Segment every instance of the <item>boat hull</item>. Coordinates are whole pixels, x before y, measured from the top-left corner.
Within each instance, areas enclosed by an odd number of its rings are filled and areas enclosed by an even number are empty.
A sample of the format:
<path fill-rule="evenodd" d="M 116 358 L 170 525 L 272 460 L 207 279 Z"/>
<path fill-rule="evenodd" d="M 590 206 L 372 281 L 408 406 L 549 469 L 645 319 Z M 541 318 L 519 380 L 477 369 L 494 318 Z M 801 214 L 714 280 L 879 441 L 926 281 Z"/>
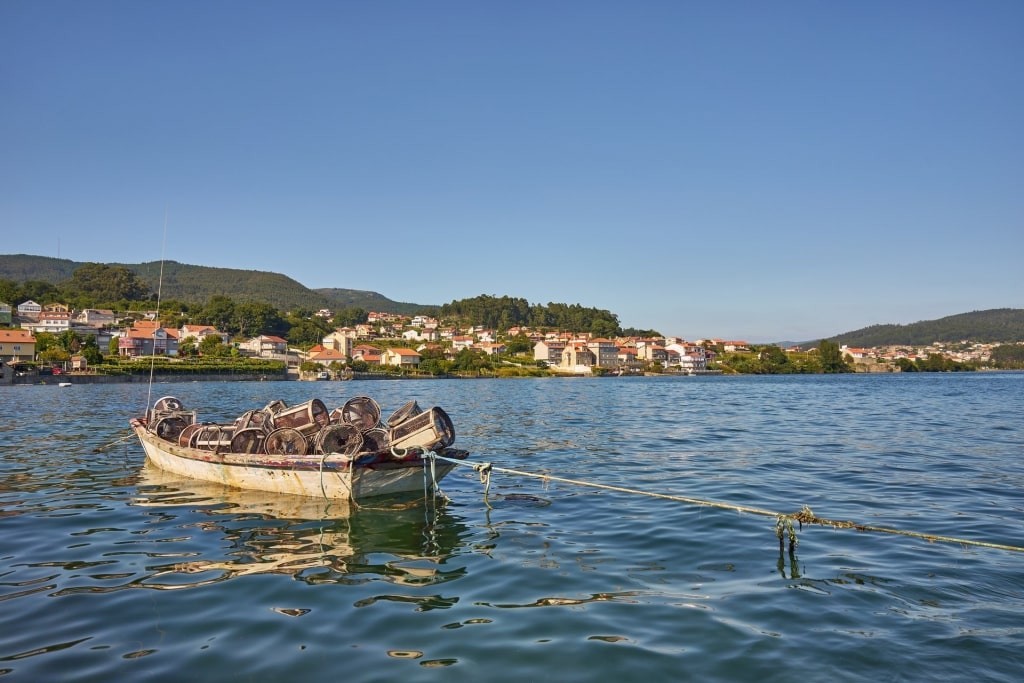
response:
<path fill-rule="evenodd" d="M 423 459 L 416 453 L 398 459 L 385 453 L 350 456 L 341 454 L 293 456 L 221 452 L 183 447 L 160 438 L 148 430 L 141 420 L 133 420 L 131 425 L 152 464 L 159 468 L 188 478 L 212 482 L 236 488 L 355 502 L 372 497 L 421 491 L 433 481 L 440 481 L 455 465 L 437 460 L 432 467 L 425 469 Z M 469 454 L 465 451 L 446 449 L 443 454 L 448 458 L 463 459 Z"/>

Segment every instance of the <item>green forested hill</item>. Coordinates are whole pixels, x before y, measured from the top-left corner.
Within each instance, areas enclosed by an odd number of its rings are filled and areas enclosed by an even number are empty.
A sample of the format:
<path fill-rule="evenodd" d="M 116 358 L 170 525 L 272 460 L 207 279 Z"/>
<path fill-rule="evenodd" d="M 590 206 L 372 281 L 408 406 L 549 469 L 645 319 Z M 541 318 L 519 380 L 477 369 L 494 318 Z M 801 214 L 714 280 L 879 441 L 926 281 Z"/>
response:
<path fill-rule="evenodd" d="M 902 344 L 913 346 L 924 346 L 936 341 L 951 342 L 966 340 L 991 343 L 1000 342 L 1004 343 L 1024 341 L 1024 309 L 1012 309 L 1004 308 L 972 312 L 954 315 L 935 320 L 923 321 L 905 325 L 891 324 L 882 324 L 840 334 L 830 338 L 833 342 L 859 348 Z"/>
<path fill-rule="evenodd" d="M 313 290 L 332 303 L 330 307 L 334 310 L 357 307 L 369 311 L 377 311 L 407 315 L 415 315 L 437 307 L 411 303 L 395 302 L 378 293 L 370 291 L 332 288 L 322 288 Z"/>
<path fill-rule="evenodd" d="M 188 265 L 166 260 L 163 264 L 162 297 L 187 302 L 205 302 L 213 295 L 224 295 L 237 302 L 254 301 L 268 303 L 281 310 L 286 311 L 302 308 L 316 310 L 333 306 L 328 299 L 284 275 L 267 272 Z M 121 264 L 132 270 L 155 292 L 160 279 L 161 262 L 152 262 L 140 264 Z"/>
<path fill-rule="evenodd" d="M 45 282 L 56 285 L 72 277 L 73 272 L 83 264 L 71 260 L 29 255 L 17 254 L 19 255 L 0 255 L 0 279 L 10 280 L 19 284 L 29 281 Z"/>
<path fill-rule="evenodd" d="M 268 272 L 198 266 L 166 261 L 163 265 L 162 298 L 202 304 L 214 295 L 223 295 L 239 302 L 256 301 L 270 304 L 283 311 L 328 308 L 335 310 L 356 307 L 368 310 L 402 313 L 423 308 L 417 305 L 395 302 L 375 292 L 345 289 L 329 289 L 313 290 L 282 274 Z M 28 281 L 46 282 L 56 286 L 71 278 L 74 271 L 85 264 L 65 259 L 28 255 L 0 255 L 0 280 L 9 280 L 19 284 Z M 160 261 L 138 264 L 107 264 L 124 266 L 135 273 L 155 295 L 160 281 Z"/>

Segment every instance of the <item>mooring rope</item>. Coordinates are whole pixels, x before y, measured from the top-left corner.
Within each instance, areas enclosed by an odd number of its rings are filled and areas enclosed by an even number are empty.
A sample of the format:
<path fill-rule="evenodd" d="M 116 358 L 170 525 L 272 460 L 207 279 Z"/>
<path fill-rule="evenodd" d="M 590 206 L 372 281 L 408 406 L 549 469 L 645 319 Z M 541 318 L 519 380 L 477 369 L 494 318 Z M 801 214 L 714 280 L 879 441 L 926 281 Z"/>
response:
<path fill-rule="evenodd" d="M 436 472 L 436 457 L 431 458 L 424 456 L 423 459 L 424 495 L 425 499 L 434 498 L 439 498 L 444 502 L 449 502 L 450 498 L 446 495 L 440 487 L 438 478 Z M 398 449 L 392 448 L 390 452 L 397 457 L 403 457 L 408 451 L 405 449 Z"/>
<path fill-rule="evenodd" d="M 801 529 L 805 523 L 836 528 L 900 535 L 936 542 L 952 543 L 1024 553 L 1024 547 L 878 526 L 861 524 L 850 521 L 834 520 L 818 517 L 806 506 L 796 513 L 784 513 L 748 506 L 655 492 L 525 471 L 496 466 L 491 463 L 480 463 L 449 458 L 427 450 L 420 456 L 431 461 L 439 460 L 458 465 L 468 466 L 480 473 L 481 479 L 489 491 L 491 472 L 496 472 L 636 495 L 640 495 L 696 505 L 724 509 L 776 518 L 776 532 L 782 549 L 784 542 L 784 536 L 788 537 L 790 553 L 794 550 L 798 542 L 793 522 L 797 523 Z"/>
<path fill-rule="evenodd" d="M 133 431 L 130 431 L 127 435 L 112 442 L 99 446 L 95 447 L 92 451 L 94 453 L 99 453 L 103 452 L 110 447 L 126 441 L 133 438 L 135 435 Z"/>

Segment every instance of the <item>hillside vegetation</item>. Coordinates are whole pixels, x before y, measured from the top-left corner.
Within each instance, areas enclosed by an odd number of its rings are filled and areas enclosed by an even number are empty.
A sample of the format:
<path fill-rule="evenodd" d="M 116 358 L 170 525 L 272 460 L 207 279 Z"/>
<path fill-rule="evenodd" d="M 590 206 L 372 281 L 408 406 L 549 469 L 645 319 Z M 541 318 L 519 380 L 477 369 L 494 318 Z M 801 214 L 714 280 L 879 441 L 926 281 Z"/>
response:
<path fill-rule="evenodd" d="M 335 288 L 320 288 L 313 291 L 323 296 L 327 301 L 332 302 L 331 308 L 335 310 L 349 308 L 360 308 L 370 311 L 376 311 L 408 315 L 414 315 L 432 310 L 436 306 L 393 301 L 376 292 L 371 291 Z"/>
<path fill-rule="evenodd" d="M 263 302 L 285 311 L 301 308 L 317 309 L 330 307 L 330 302 L 323 296 L 313 292 L 291 278 L 277 273 L 196 266 L 167 261 L 163 263 L 162 297 L 190 303 L 206 302 L 213 294 L 226 296 L 237 302 Z M 140 264 L 121 264 L 133 271 L 155 292 L 160 281 L 160 261 Z"/>
<path fill-rule="evenodd" d="M 843 333 L 830 338 L 829 340 L 852 347 L 861 348 L 894 345 L 923 346 L 939 341 L 950 342 L 966 340 L 989 343 L 1008 343 L 1024 341 L 1024 309 L 1003 308 L 978 311 L 954 315 L 935 320 L 917 322 L 905 325 L 891 324 L 874 325 L 859 330 Z"/>
<path fill-rule="evenodd" d="M 235 301 L 267 303 L 283 311 L 328 308 L 333 310 L 355 307 L 371 310 L 407 314 L 417 312 L 428 307 L 393 301 L 376 292 L 335 288 L 313 290 L 282 274 L 260 271 L 207 267 L 164 261 L 161 297 L 193 304 L 204 304 L 214 295 L 226 296 Z M 27 255 L 0 255 L 0 279 L 21 283 L 35 281 L 58 285 L 70 279 L 75 271 L 86 264 L 65 259 Z M 133 272 L 156 294 L 160 285 L 160 261 L 137 264 L 120 264 Z"/>
<path fill-rule="evenodd" d="M 21 283 L 33 281 L 44 282 L 55 285 L 71 278 L 73 274 L 82 264 L 70 260 L 39 256 L 17 254 L 19 255 L 0 255 L 0 279 L 10 280 L 16 283 Z"/>

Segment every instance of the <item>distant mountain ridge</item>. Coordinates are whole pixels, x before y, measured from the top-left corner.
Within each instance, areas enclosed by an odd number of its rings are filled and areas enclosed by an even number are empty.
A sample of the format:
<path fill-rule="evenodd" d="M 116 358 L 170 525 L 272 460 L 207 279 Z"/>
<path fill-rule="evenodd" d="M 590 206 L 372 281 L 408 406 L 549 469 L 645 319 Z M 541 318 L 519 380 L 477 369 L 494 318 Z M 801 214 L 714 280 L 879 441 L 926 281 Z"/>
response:
<path fill-rule="evenodd" d="M 894 324 L 879 324 L 829 337 L 830 341 L 856 348 L 866 348 L 893 345 L 925 346 L 935 342 L 955 342 L 967 340 L 988 343 L 1012 343 L 1024 341 L 1024 309 L 1001 308 L 977 311 L 953 315 L 934 320 L 922 321 L 904 325 Z"/>
<path fill-rule="evenodd" d="M 212 295 L 223 295 L 240 302 L 253 301 L 268 303 L 283 311 L 325 308 L 335 310 L 356 307 L 367 310 L 406 314 L 415 314 L 431 306 L 394 301 L 376 292 L 341 288 L 311 289 L 285 275 L 262 271 L 207 267 L 164 261 L 161 295 L 165 299 L 175 299 L 188 303 L 205 304 Z M 74 271 L 86 263 L 49 257 L 19 254 L 15 255 L 0 255 L 0 278 L 16 282 L 39 281 L 57 285 L 71 278 Z M 160 285 L 161 261 L 136 264 L 106 264 L 126 267 L 133 272 L 155 293 Z"/>
<path fill-rule="evenodd" d="M 319 288 L 312 291 L 320 294 L 333 304 L 335 310 L 356 307 L 369 311 L 376 311 L 408 315 L 414 315 L 438 308 L 437 306 L 393 301 L 376 292 L 371 291 L 336 288 Z"/>

